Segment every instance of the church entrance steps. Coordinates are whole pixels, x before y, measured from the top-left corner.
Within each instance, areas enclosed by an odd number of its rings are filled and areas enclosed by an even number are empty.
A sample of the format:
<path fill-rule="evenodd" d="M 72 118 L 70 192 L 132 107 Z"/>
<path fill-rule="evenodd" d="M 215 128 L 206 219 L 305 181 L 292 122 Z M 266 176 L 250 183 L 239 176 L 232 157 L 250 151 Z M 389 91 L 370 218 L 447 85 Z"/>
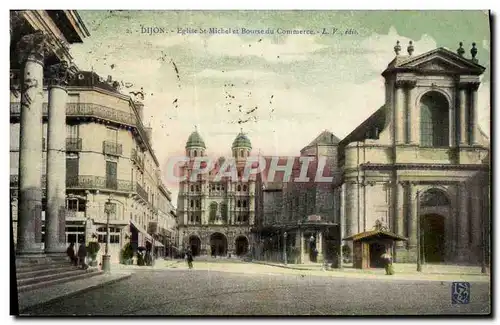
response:
<path fill-rule="evenodd" d="M 81 279 L 97 276 L 103 274 L 103 272 L 99 270 L 90 269 L 84 270 L 74 267 L 73 270 L 62 272 L 54 270 L 55 274 L 51 274 L 43 276 L 31 277 L 17 280 L 18 292 L 23 292 L 32 290 L 40 288 L 49 287 L 53 285 L 61 283 L 70 282 Z"/>

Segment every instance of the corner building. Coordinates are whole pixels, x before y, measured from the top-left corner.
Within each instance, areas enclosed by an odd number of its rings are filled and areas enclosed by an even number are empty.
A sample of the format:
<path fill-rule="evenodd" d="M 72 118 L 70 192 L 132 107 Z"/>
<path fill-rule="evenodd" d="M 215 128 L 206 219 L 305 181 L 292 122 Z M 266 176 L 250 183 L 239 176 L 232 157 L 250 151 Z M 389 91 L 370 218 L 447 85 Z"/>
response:
<path fill-rule="evenodd" d="M 251 178 L 246 180 L 242 179 L 243 172 L 247 159 L 250 155 L 252 148 L 250 140 L 243 132 L 239 133 L 232 144 L 232 154 L 238 171 L 236 179 L 229 177 L 215 178 L 224 163 L 224 157 L 218 159 L 210 173 L 199 175 L 195 181 L 191 181 L 192 165 L 195 158 L 207 156 L 207 149 L 203 140 L 198 131 L 194 131 L 189 137 L 185 147 L 186 155 L 191 160 L 182 169 L 181 174 L 187 176 L 185 180 L 180 182 L 178 200 L 179 247 L 185 249 L 190 248 L 194 255 L 229 256 L 242 256 L 249 253 L 251 242 L 251 229 L 255 219 L 255 180 Z"/>

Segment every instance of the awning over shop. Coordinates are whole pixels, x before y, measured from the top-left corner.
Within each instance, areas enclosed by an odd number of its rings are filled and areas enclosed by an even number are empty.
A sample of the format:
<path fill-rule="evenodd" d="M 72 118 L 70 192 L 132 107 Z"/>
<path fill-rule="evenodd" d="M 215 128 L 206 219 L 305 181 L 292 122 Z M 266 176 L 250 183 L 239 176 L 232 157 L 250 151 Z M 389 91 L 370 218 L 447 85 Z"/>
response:
<path fill-rule="evenodd" d="M 146 237 L 146 239 L 151 241 L 153 239 L 151 235 L 147 233 L 147 231 L 138 224 L 132 220 L 130 220 L 131 225 L 135 228 Z"/>

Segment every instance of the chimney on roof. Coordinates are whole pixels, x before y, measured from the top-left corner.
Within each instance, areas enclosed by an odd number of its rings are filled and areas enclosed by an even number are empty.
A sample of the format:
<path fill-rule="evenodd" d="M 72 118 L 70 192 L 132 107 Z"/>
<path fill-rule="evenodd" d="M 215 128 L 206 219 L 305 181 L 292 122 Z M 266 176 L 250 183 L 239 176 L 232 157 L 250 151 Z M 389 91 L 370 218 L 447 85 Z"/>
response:
<path fill-rule="evenodd" d="M 135 101 L 134 103 L 138 114 L 140 119 L 141 119 L 141 122 L 143 119 L 144 104 L 143 103 L 139 101 Z"/>
<path fill-rule="evenodd" d="M 144 127 L 144 128 L 146 135 L 148 141 L 151 146 L 153 145 L 152 140 L 152 127 L 150 126 L 146 127 Z"/>
<path fill-rule="evenodd" d="M 108 75 L 107 79 L 107 83 L 112 83 L 112 76 L 110 75 Z"/>

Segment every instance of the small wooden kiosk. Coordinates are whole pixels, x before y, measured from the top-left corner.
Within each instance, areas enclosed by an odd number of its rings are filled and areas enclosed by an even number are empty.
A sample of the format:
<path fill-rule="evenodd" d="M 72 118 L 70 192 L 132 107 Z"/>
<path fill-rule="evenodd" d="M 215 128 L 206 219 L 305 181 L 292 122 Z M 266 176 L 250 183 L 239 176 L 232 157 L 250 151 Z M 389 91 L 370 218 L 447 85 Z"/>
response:
<path fill-rule="evenodd" d="M 406 241 L 407 239 L 394 233 L 384 230 L 377 229 L 360 233 L 343 239 L 346 241 L 353 241 L 353 267 L 361 269 L 374 268 L 382 268 L 384 265 L 381 255 L 386 252 L 390 252 L 395 241 Z"/>

